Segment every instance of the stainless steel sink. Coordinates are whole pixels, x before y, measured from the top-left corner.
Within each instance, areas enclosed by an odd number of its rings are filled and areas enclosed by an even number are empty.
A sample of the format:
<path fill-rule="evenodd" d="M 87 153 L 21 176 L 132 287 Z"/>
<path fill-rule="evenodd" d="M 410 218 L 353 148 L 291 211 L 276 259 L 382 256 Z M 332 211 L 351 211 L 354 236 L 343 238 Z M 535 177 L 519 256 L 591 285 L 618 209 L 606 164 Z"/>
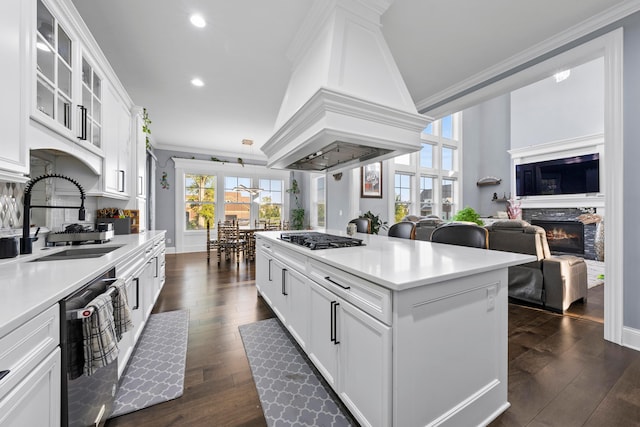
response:
<path fill-rule="evenodd" d="M 31 262 L 49 261 L 66 260 L 92 258 L 97 258 L 118 249 L 124 245 L 116 245 L 114 246 L 105 246 L 81 248 L 68 249 L 35 259 Z"/>

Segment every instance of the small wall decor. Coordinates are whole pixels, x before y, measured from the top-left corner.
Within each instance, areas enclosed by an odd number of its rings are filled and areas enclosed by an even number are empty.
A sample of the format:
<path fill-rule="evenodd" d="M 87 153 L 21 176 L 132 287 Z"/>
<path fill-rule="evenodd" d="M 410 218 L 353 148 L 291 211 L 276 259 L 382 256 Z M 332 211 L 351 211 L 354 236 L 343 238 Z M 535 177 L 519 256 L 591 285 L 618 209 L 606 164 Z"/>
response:
<path fill-rule="evenodd" d="M 168 190 L 170 187 L 170 185 L 167 179 L 167 172 L 163 172 L 161 178 L 160 182 L 162 189 Z"/>
<path fill-rule="evenodd" d="M 361 198 L 382 198 L 382 162 L 378 162 L 370 164 L 361 167 Z"/>
<path fill-rule="evenodd" d="M 477 186 L 496 185 L 500 184 L 501 182 L 501 178 L 491 176 L 487 176 L 482 178 L 477 181 Z"/>

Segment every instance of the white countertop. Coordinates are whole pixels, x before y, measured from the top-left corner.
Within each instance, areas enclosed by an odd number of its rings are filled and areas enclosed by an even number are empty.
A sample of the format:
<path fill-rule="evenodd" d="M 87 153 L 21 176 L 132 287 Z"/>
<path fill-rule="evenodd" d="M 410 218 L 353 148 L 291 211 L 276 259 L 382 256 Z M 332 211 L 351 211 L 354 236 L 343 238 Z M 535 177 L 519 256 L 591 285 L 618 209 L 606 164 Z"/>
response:
<path fill-rule="evenodd" d="M 465 247 L 431 242 L 357 233 L 354 237 L 363 240 L 364 246 L 315 250 L 279 240 L 281 231 L 258 232 L 261 237 L 317 260 L 390 289 L 397 291 L 494 270 L 537 260 L 534 256 L 514 253 Z M 346 236 L 346 231 L 326 230 L 329 234 Z"/>
<path fill-rule="evenodd" d="M 34 253 L 29 255 L 20 255 L 14 258 L 0 260 L 0 310 L 0 338 L 4 335 L 73 292 L 92 279 L 124 260 L 132 252 L 166 231 L 147 231 L 141 234 L 117 235 L 108 243 L 77 246 L 62 246 L 40 249 L 34 249 Z M 100 257 L 60 261 L 28 262 L 33 259 L 67 249 L 94 246 L 102 247 L 123 245 L 124 246 Z"/>

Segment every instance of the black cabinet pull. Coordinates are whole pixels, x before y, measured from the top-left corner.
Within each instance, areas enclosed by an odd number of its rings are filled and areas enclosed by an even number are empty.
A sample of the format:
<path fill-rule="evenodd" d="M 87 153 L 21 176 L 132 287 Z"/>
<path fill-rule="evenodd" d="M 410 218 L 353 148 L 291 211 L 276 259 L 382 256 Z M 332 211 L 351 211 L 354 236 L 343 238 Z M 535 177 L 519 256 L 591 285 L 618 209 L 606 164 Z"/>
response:
<path fill-rule="evenodd" d="M 326 276 L 325 279 L 326 280 L 333 284 L 338 286 L 343 289 L 347 290 L 350 289 L 350 286 L 344 286 L 339 283 L 336 282 L 329 277 L 331 276 Z"/>
<path fill-rule="evenodd" d="M 10 373 L 10 370 L 2 370 L 4 371 L 0 371 L 0 380 L 1 380 L 7 375 Z"/>
<path fill-rule="evenodd" d="M 118 170 L 118 171 L 120 178 L 118 187 L 118 191 L 120 192 L 124 192 L 125 190 L 125 171 L 123 170 Z"/>
<path fill-rule="evenodd" d="M 336 302 L 335 301 L 331 301 L 330 306 L 330 340 L 331 342 L 335 342 L 336 338 L 335 339 L 334 318 L 334 304 L 336 304 Z"/>
<path fill-rule="evenodd" d="M 271 269 L 272 259 L 268 259 L 268 281 L 272 281 Z"/>
<path fill-rule="evenodd" d="M 330 305 L 331 314 L 330 312 L 331 320 L 331 341 L 336 345 L 341 343 L 337 339 L 337 308 L 340 304 L 336 301 L 332 301 Z"/>
<path fill-rule="evenodd" d="M 136 283 L 136 293 L 135 291 L 136 301 L 134 307 L 133 306 L 132 310 L 136 310 L 139 309 L 139 278 L 137 277 L 133 279 Z"/>
<path fill-rule="evenodd" d="M 282 269 L 282 294 L 286 296 L 288 296 L 288 294 L 286 291 L 286 275 L 287 269 Z"/>
<path fill-rule="evenodd" d="M 80 110 L 80 121 L 81 131 L 79 137 L 78 135 L 78 139 L 83 140 L 87 140 L 87 108 L 81 105 L 77 105 Z"/>

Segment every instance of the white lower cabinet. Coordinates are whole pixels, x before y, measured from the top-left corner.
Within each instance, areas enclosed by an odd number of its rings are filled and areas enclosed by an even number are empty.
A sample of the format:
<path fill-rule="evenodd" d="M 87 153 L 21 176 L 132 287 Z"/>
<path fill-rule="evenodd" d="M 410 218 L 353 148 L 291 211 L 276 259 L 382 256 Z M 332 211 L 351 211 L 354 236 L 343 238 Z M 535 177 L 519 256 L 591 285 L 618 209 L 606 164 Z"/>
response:
<path fill-rule="evenodd" d="M 60 348 L 56 348 L 53 352 L 34 369 L 6 396 L 0 400 L 0 424 L 4 427 L 23 427 L 28 426 L 51 427 L 60 426 L 60 420 L 61 396 L 60 398 L 61 366 Z"/>
<path fill-rule="evenodd" d="M 390 424 L 391 388 L 391 327 L 383 324 L 315 282 L 310 282 L 310 296 L 311 302 L 309 310 L 310 336 L 308 355 L 327 381 L 336 391 L 342 400 L 363 425 L 382 426 Z"/>
<path fill-rule="evenodd" d="M 60 426 L 61 392 L 61 365 L 59 329 L 59 305 L 55 304 L 8 334 L 0 338 L 0 370 L 8 372 L 0 380 L 0 426 L 6 427 L 39 426 Z"/>

